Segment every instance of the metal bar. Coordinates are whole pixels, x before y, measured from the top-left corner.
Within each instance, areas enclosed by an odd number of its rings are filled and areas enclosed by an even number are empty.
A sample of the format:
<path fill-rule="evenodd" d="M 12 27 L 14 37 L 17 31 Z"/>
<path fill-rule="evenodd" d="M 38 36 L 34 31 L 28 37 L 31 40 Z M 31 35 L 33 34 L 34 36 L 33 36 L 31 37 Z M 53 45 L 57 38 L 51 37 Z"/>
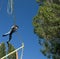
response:
<path fill-rule="evenodd" d="M 22 43 L 22 46 L 18 48 L 12 52 L 11 52 L 5 56 L 0 59 L 3 59 L 9 56 L 19 50 L 23 48 L 24 48 L 24 43 Z"/>

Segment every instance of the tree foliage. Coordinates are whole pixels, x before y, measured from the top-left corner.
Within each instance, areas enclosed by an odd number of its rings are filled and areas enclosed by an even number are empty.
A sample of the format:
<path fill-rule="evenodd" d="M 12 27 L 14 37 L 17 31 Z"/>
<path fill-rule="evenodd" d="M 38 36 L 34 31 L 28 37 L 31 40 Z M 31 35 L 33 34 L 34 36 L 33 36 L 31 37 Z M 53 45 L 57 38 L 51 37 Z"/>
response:
<path fill-rule="evenodd" d="M 6 55 L 6 53 L 5 48 L 6 48 L 4 43 L 1 43 L 0 46 L 0 58 L 1 58 Z"/>
<path fill-rule="evenodd" d="M 1 43 L 0 46 L 0 59 L 4 56 L 5 56 L 7 52 L 7 54 L 15 50 L 14 46 L 13 45 L 9 43 L 8 48 L 8 50 L 6 50 L 7 46 L 6 48 L 5 43 Z M 16 53 L 15 53 L 11 55 L 4 59 L 8 59 L 6 58 L 11 59 L 16 59 Z"/>
<path fill-rule="evenodd" d="M 60 46 L 59 48 L 60 44 L 60 4 L 57 3 L 60 3 L 60 2 L 56 2 L 59 0 L 54 0 L 53 2 L 55 3 L 48 3 L 47 0 L 45 0 L 43 4 L 41 5 L 39 5 L 39 7 L 37 15 L 34 17 L 33 22 L 34 29 L 34 33 L 37 34 L 38 37 L 43 39 L 39 39 L 39 43 L 42 47 L 43 46 L 44 49 L 41 49 L 41 52 L 46 56 L 49 58 L 52 57 L 52 59 L 60 59 Z"/>
<path fill-rule="evenodd" d="M 9 53 L 15 50 L 15 49 L 13 45 L 9 43 L 8 48 L 8 53 Z M 16 59 L 16 53 L 14 53 L 7 58 L 9 59 Z"/>

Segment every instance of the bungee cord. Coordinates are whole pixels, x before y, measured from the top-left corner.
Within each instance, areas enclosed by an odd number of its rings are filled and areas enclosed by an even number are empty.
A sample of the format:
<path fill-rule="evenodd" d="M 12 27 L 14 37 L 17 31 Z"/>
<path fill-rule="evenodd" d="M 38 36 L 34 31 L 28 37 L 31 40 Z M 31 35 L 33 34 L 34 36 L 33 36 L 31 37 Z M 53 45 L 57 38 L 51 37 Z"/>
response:
<path fill-rule="evenodd" d="M 8 14 L 13 16 L 13 23 L 15 26 L 16 22 L 16 17 L 14 7 L 14 0 L 8 0 L 7 8 L 7 12 Z"/>
<path fill-rule="evenodd" d="M 21 56 L 20 59 L 23 59 L 24 52 L 24 48 L 22 48 Z"/>
<path fill-rule="evenodd" d="M 7 13 L 11 15 L 13 12 L 13 0 L 8 0 L 7 9 Z"/>
<path fill-rule="evenodd" d="M 24 43 L 21 37 L 18 33 L 17 31 L 16 34 L 20 40 L 20 43 L 21 41 L 23 45 Z M 22 48 L 20 59 L 22 59 L 24 54 L 24 48 Z"/>

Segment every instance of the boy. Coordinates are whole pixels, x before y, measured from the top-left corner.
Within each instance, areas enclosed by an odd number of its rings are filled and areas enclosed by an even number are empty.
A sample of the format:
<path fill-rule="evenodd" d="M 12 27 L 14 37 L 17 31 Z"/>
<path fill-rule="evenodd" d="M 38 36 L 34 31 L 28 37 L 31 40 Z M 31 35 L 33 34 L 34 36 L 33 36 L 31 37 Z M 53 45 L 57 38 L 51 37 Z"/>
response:
<path fill-rule="evenodd" d="M 15 31 L 16 33 L 16 31 L 19 27 L 17 25 L 13 25 L 10 30 L 9 32 L 4 34 L 3 37 L 9 35 L 9 40 L 6 42 L 9 43 L 12 38 L 12 35 Z"/>

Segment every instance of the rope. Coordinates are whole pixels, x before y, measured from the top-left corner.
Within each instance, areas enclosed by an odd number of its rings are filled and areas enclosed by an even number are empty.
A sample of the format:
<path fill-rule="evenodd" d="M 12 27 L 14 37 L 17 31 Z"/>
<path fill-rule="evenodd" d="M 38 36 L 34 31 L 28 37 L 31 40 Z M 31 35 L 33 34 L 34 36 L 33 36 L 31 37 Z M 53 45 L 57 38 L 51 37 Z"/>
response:
<path fill-rule="evenodd" d="M 14 26 L 16 23 L 16 16 L 14 10 L 14 3 L 13 2 L 15 1 L 11 0 L 8 0 L 7 9 L 7 13 L 10 15 L 12 15 L 14 20 L 13 19 Z"/>
<path fill-rule="evenodd" d="M 16 16 L 14 10 L 13 12 L 13 23 L 15 26 L 16 22 Z"/>
<path fill-rule="evenodd" d="M 17 35 L 20 40 L 20 42 L 24 43 L 23 42 L 23 41 L 20 36 L 20 34 L 19 36 L 17 31 L 16 33 Z M 24 48 L 22 48 L 21 56 L 20 59 L 22 59 L 24 52 Z"/>
<path fill-rule="evenodd" d="M 8 0 L 7 11 L 7 13 L 11 15 L 13 12 L 13 0 Z"/>
<path fill-rule="evenodd" d="M 23 58 L 24 48 L 22 48 L 21 56 L 20 59 L 22 59 Z"/>
<path fill-rule="evenodd" d="M 23 43 L 23 39 L 21 37 L 18 33 L 18 32 L 17 30 L 16 34 L 18 37 L 21 43 Z"/>
<path fill-rule="evenodd" d="M 3 59 L 9 56 L 19 50 L 24 48 L 24 43 L 22 43 L 22 46 L 11 52 L 5 56 L 0 59 Z M 23 54 L 21 57 L 22 59 Z"/>

